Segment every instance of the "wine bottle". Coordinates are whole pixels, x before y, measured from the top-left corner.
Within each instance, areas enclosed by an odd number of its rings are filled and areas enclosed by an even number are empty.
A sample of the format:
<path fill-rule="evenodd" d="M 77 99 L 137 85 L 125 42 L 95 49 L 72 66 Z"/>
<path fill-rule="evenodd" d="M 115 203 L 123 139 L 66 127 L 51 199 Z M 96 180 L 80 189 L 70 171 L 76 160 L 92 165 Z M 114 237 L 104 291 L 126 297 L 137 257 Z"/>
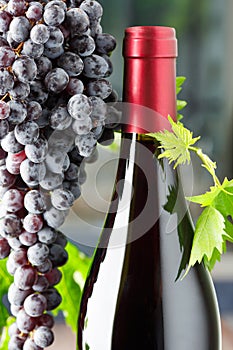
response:
<path fill-rule="evenodd" d="M 177 44 L 174 28 L 149 26 L 126 28 L 123 51 L 125 62 L 123 102 L 126 106 L 127 116 L 123 115 L 122 140 L 118 168 L 112 201 L 93 261 L 83 292 L 78 323 L 78 350 L 221 350 L 221 333 L 218 306 L 212 280 L 203 264 L 197 264 L 183 280 L 176 279 L 178 270 L 185 269 L 185 258 L 190 252 L 193 235 L 193 225 L 187 208 L 178 174 L 169 164 L 157 160 L 155 154 L 158 150 L 156 143 L 146 133 L 160 130 L 168 127 L 167 116 L 176 117 L 176 89 L 175 84 Z"/>

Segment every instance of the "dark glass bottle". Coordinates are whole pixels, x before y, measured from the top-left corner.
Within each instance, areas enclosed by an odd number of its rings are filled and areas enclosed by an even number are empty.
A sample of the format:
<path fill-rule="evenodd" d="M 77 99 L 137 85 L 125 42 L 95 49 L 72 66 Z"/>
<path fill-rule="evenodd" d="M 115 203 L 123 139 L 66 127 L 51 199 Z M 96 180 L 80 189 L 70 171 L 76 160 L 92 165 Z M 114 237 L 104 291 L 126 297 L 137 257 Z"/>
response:
<path fill-rule="evenodd" d="M 182 254 L 183 256 L 181 265 L 184 269 L 185 256 L 190 252 L 193 230 L 191 220 L 187 209 L 178 175 L 166 162 L 159 162 L 154 155 L 157 150 L 157 146 L 152 138 L 145 135 L 146 131 L 156 131 L 168 126 L 165 117 L 169 114 L 175 118 L 176 109 L 175 72 L 176 42 L 173 28 L 157 27 L 133 27 L 127 29 L 124 47 L 125 64 L 124 99 L 127 104 L 127 116 L 123 128 L 121 149 L 114 193 L 104 227 L 83 292 L 78 323 L 78 350 L 221 350 L 221 334 L 218 307 L 211 277 L 202 264 L 195 266 L 184 280 L 176 280 Z"/>

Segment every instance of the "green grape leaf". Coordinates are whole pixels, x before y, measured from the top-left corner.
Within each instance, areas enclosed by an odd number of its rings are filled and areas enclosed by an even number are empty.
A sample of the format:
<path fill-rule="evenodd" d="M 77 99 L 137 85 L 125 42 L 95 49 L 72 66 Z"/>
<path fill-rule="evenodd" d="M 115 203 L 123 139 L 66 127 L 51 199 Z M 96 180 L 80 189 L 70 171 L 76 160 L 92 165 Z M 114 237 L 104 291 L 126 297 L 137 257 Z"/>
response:
<path fill-rule="evenodd" d="M 204 209 L 202 213 L 199 217 L 197 221 L 190 258 L 188 268 L 186 272 L 186 275 L 191 266 L 193 266 L 198 262 L 200 263 L 204 257 L 209 261 L 212 259 L 215 248 L 221 255 L 223 251 L 224 236 L 225 234 L 224 228 L 225 230 L 224 218 L 222 214 L 218 210 L 211 206 L 209 206 Z"/>
<path fill-rule="evenodd" d="M 186 80 L 186 77 L 180 76 L 178 77 L 176 77 L 176 94 L 178 95 L 182 89 L 182 86 Z"/>
<path fill-rule="evenodd" d="M 66 323 L 70 326 L 73 331 L 76 332 L 77 326 L 77 319 L 81 297 L 82 288 L 83 288 L 87 273 L 89 269 L 91 259 L 87 257 L 82 253 L 78 250 L 79 249 L 69 242 L 66 247 L 69 257 L 68 262 L 60 269 L 63 275 L 62 281 L 58 284 L 57 288 L 58 292 L 62 295 L 62 302 L 56 310 L 52 313 L 56 316 L 60 310 L 64 315 Z"/>
<path fill-rule="evenodd" d="M 4 295 L 6 295 L 8 291 L 8 289 L 10 285 L 13 281 L 13 277 L 7 272 L 6 265 L 6 259 L 2 259 L 4 260 L 0 260 L 0 286 L 1 284 L 0 293 L 0 336 L 2 336 L 3 328 L 5 327 L 7 319 L 8 319 L 9 315 L 8 311 L 3 303 L 3 299 Z"/>
<path fill-rule="evenodd" d="M 194 203 L 200 204 L 203 208 L 204 207 L 212 205 L 213 202 L 216 197 L 218 196 L 221 191 L 221 189 L 220 188 L 216 186 L 212 186 L 211 188 L 210 186 L 210 191 L 203 194 L 197 196 L 187 197 L 186 198 L 190 201 Z"/>
<path fill-rule="evenodd" d="M 183 124 L 179 122 L 175 123 L 169 115 L 168 119 L 172 127 L 173 132 L 166 130 L 161 132 L 154 133 L 149 135 L 155 138 L 159 141 L 161 145 L 159 147 L 164 149 L 164 152 L 160 154 L 158 158 L 168 158 L 169 163 L 175 162 L 174 168 L 181 164 L 190 163 L 191 158 L 190 157 L 190 152 L 189 148 L 197 142 L 201 138 L 199 137 L 193 138 L 193 133 L 186 128 L 185 128 Z"/>
<path fill-rule="evenodd" d="M 187 106 L 187 102 L 183 100 L 177 100 L 177 111 L 179 111 L 183 109 Z"/>

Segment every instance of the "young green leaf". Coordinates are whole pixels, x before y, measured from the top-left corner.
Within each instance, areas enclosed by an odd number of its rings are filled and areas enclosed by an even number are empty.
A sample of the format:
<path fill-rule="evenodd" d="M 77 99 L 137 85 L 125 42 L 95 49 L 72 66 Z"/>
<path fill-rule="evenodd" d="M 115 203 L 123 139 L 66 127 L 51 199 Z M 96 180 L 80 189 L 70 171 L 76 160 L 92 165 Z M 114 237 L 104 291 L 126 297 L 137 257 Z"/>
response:
<path fill-rule="evenodd" d="M 174 168 L 181 164 L 190 163 L 191 158 L 190 157 L 190 147 L 196 143 L 200 138 L 200 137 L 193 138 L 193 133 L 186 128 L 185 128 L 183 124 L 179 122 L 175 123 L 169 115 L 168 119 L 172 127 L 173 132 L 166 130 L 163 132 L 158 132 L 150 135 L 154 137 L 159 141 L 161 145 L 159 147 L 164 149 L 164 152 L 160 154 L 158 158 L 168 158 L 169 162 L 175 162 Z"/>
<path fill-rule="evenodd" d="M 186 275 L 191 266 L 194 266 L 196 262 L 201 262 L 205 256 L 208 261 L 210 261 L 216 248 L 221 255 L 223 251 L 223 247 L 225 231 L 223 230 L 225 229 L 224 218 L 220 212 L 211 206 L 207 206 L 197 220 L 196 226 L 190 258 L 188 268 L 186 272 Z"/>
<path fill-rule="evenodd" d="M 182 86 L 186 80 L 186 77 L 180 76 L 178 77 L 176 77 L 176 94 L 178 95 L 182 89 Z"/>

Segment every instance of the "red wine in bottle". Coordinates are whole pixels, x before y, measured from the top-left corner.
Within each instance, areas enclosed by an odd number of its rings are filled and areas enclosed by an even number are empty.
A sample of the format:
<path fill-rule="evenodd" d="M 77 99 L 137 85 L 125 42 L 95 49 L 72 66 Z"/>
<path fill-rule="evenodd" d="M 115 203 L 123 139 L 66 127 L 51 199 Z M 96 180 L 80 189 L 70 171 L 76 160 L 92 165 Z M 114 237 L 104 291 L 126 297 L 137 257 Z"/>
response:
<path fill-rule="evenodd" d="M 183 280 L 176 280 L 178 270 L 185 269 L 193 235 L 193 226 L 187 209 L 178 175 L 165 161 L 158 161 L 154 154 L 158 151 L 156 143 L 146 133 L 168 128 L 167 115 L 176 116 L 175 62 L 177 54 L 175 29 L 165 27 L 134 27 L 126 29 L 124 44 L 125 69 L 124 80 L 124 99 L 128 116 L 124 116 L 121 149 L 115 187 L 112 200 L 103 230 L 83 292 L 78 323 L 78 350 L 221 350 L 221 334 L 218 305 L 211 277 L 202 264 L 195 265 Z"/>

